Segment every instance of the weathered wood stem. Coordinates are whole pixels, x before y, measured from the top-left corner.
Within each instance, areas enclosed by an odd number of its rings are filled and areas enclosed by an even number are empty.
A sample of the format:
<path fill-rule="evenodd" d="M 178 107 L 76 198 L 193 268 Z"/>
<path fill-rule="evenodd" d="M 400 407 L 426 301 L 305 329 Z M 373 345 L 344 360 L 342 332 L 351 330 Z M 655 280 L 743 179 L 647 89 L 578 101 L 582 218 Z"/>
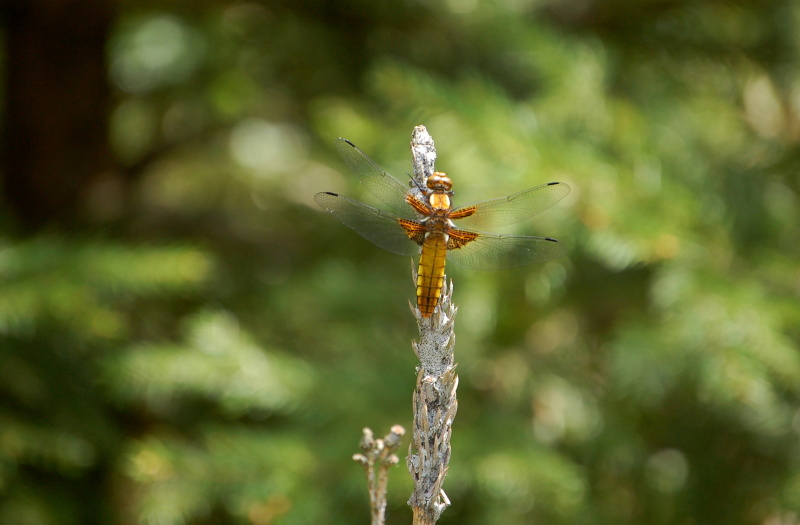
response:
<path fill-rule="evenodd" d="M 455 341 L 453 326 L 457 308 L 451 304 L 452 283 L 448 286 L 445 279 L 440 301 L 432 315 L 426 319 L 413 303 L 411 308 L 418 322 L 420 340 L 411 344 L 420 362 L 417 368 L 417 380 L 413 398 L 413 439 L 409 447 L 407 463 L 415 488 L 408 502 L 413 511 L 413 524 L 418 525 L 433 525 L 450 502 L 442 487 L 448 468 L 451 451 L 450 441 L 453 421 L 457 410 L 456 392 L 458 383 L 453 352 Z M 425 188 L 425 179 L 433 173 L 436 154 L 433 141 L 424 126 L 417 126 L 412 135 L 411 147 L 414 160 L 414 175 L 419 187 Z M 415 284 L 417 280 L 416 268 L 412 263 L 412 273 Z"/>

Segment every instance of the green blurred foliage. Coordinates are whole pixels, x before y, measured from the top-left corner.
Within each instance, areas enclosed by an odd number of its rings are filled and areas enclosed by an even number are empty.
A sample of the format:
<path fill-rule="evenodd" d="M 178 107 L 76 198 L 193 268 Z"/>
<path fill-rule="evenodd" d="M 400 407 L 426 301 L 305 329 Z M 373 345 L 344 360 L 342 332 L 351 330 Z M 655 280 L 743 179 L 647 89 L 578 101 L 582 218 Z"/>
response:
<path fill-rule="evenodd" d="M 461 203 L 557 180 L 570 183 L 573 194 L 539 218 L 506 230 L 557 237 L 572 246 L 568 258 L 491 274 L 447 269 L 455 284 L 460 384 L 451 468 L 444 487 L 453 503 L 440 523 L 800 524 L 800 359 L 799 258 L 800 3 L 777 1 L 448 1 L 390 2 L 301 0 L 297 2 L 122 3 L 108 50 L 109 73 L 119 99 L 109 118 L 110 139 L 122 168 L 140 171 L 132 236 L 100 232 L 91 239 L 64 231 L 23 241 L 6 239 L 0 250 L 0 523 L 35 524 L 120 523 L 156 525 L 368 522 L 364 472 L 351 460 L 364 425 L 382 434 L 395 422 L 410 428 L 415 326 L 406 306 L 413 293 L 408 261 L 381 251 L 318 210 L 311 199 L 316 191 L 338 191 L 372 202 L 334 153 L 332 139 L 346 136 L 399 178 L 411 169 L 407 145 L 413 125 L 426 124 L 439 149 L 438 168 L 451 174 Z M 389 524 L 409 522 L 410 480 L 401 465 L 390 478 Z"/>

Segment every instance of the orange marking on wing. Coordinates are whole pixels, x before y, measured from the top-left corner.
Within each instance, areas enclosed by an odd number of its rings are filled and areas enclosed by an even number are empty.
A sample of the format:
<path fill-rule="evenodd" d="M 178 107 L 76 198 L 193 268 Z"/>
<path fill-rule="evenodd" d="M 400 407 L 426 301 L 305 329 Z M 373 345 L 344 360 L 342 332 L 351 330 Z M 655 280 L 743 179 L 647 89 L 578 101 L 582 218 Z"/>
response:
<path fill-rule="evenodd" d="M 418 244 L 422 245 L 425 238 L 425 227 L 420 223 L 405 219 L 398 219 L 398 222 L 410 239 Z"/>
<path fill-rule="evenodd" d="M 406 201 L 414 210 L 423 215 L 428 215 L 431 213 L 431 209 L 429 205 L 410 194 L 406 194 Z"/>
<path fill-rule="evenodd" d="M 458 209 L 449 214 L 449 218 L 453 220 L 463 219 L 472 215 L 477 211 L 477 207 L 473 206 L 469 206 L 471 207 L 466 207 Z"/>
<path fill-rule="evenodd" d="M 467 230 L 451 229 L 449 233 L 449 240 L 447 244 L 447 249 L 449 250 L 458 249 L 479 237 L 479 233 Z"/>

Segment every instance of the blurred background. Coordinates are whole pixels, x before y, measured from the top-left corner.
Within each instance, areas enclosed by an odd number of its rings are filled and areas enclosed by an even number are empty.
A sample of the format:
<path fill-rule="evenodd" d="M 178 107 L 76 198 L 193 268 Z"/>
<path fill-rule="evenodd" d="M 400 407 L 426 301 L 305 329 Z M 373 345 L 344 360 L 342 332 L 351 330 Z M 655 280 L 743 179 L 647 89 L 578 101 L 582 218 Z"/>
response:
<path fill-rule="evenodd" d="M 407 306 L 414 293 L 409 260 L 378 249 L 321 211 L 312 200 L 317 191 L 336 191 L 374 203 L 336 154 L 333 139 L 346 136 L 399 179 L 412 170 L 408 145 L 413 125 L 425 124 L 437 143 L 438 166 L 456 181 L 456 203 L 503 195 L 551 181 L 565 181 L 574 189 L 564 201 L 534 219 L 498 232 L 552 236 L 570 245 L 569 256 L 540 265 L 487 273 L 448 269 L 458 306 L 456 355 L 461 379 L 451 466 L 444 488 L 452 502 L 441 524 L 800 524 L 800 205 L 800 2 L 780 0 L 346 0 L 202 1 L 8 0 L 2 4 L 0 273 L 0 524 L 367 524 L 369 515 L 363 470 L 351 460 L 365 425 L 383 435 L 393 423 L 410 427 L 416 326 Z M 403 463 L 390 477 L 388 524 L 409 523 L 411 482 Z"/>

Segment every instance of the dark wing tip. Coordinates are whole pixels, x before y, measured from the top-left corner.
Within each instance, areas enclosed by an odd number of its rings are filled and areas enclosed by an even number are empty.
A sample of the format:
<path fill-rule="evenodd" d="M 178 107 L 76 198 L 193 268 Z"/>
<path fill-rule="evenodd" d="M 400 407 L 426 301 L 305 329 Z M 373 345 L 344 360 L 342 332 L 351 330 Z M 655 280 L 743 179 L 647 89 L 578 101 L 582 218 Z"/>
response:
<path fill-rule="evenodd" d="M 352 142 L 345 138 L 341 137 L 340 136 L 337 140 L 341 142 L 343 142 L 355 148 L 356 146 Z"/>
<path fill-rule="evenodd" d="M 331 192 L 320 192 L 314 195 L 314 199 L 317 204 L 324 209 L 330 212 L 330 208 L 328 206 L 329 198 L 332 197 L 338 198 L 341 195 Z"/>
<path fill-rule="evenodd" d="M 543 238 L 547 241 L 554 242 L 554 243 L 558 243 L 560 242 L 556 239 L 552 238 Z"/>
<path fill-rule="evenodd" d="M 571 188 L 567 183 L 561 182 L 551 182 L 546 184 L 548 186 L 558 186 L 562 189 L 563 195 L 556 200 L 559 200 L 570 193 L 571 189 Z"/>

